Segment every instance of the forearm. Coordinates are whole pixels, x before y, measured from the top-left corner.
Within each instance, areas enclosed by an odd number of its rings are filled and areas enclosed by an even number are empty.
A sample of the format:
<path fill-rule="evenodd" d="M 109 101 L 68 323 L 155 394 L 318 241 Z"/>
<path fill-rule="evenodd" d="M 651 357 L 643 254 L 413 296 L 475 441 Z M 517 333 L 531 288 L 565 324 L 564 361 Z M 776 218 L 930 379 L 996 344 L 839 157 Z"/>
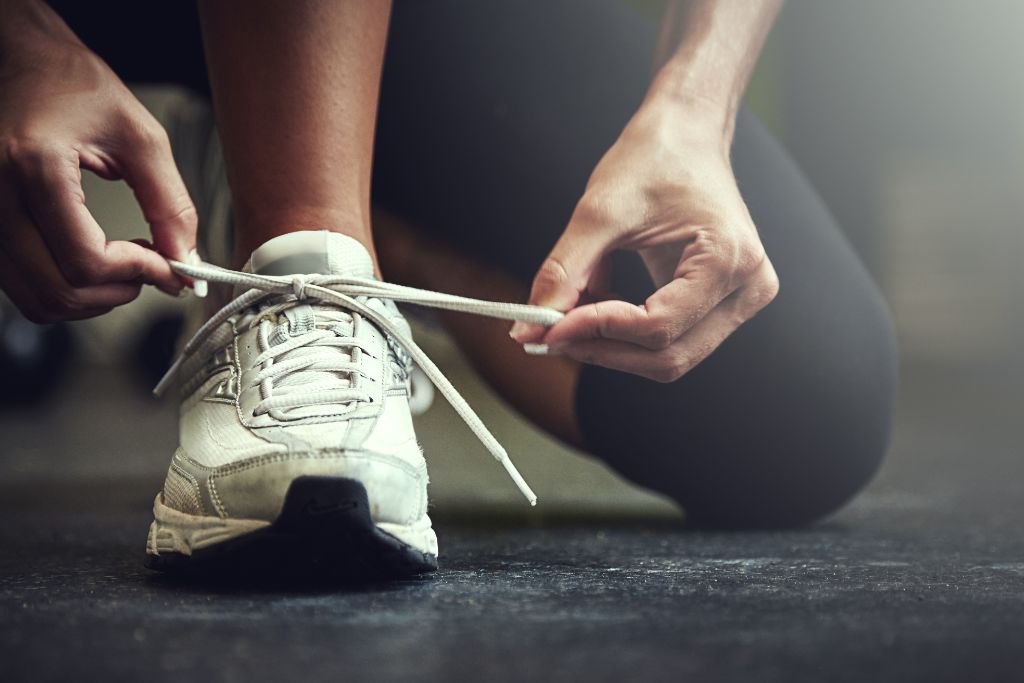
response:
<path fill-rule="evenodd" d="M 286 229 L 332 229 L 346 231 L 370 248 L 370 180 L 377 101 L 390 4 L 384 0 L 278 2 L 273 0 L 210 0 L 199 5 L 216 110 L 227 161 L 238 235 L 236 254 L 241 258 L 262 241 Z"/>
<path fill-rule="evenodd" d="M 782 0 L 669 0 L 664 11 L 655 58 L 656 71 L 646 102 L 703 114 L 718 119 L 727 144 L 731 141 L 735 118 L 746 86 L 773 21 L 782 4 Z"/>
<path fill-rule="evenodd" d="M 42 40 L 57 40 L 71 42 L 80 47 L 80 41 L 57 14 L 46 3 L 39 0 L 0 0 L 0 67 L 10 60 L 13 51 L 26 47 L 35 48 Z"/>

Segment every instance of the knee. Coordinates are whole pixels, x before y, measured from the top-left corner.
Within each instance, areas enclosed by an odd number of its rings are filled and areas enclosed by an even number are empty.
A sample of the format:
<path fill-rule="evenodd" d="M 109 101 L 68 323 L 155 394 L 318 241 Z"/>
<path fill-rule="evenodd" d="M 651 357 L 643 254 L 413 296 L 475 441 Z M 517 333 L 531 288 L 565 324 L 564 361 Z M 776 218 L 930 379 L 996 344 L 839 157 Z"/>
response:
<path fill-rule="evenodd" d="M 814 356 L 794 351 L 800 360 L 770 361 L 759 355 L 755 362 L 722 365 L 672 385 L 617 387 L 619 395 L 645 396 L 631 404 L 637 409 L 631 416 L 645 438 L 624 440 L 621 423 L 608 414 L 602 422 L 592 414 L 594 451 L 628 479 L 676 499 L 694 525 L 718 528 L 783 528 L 810 524 L 836 511 L 863 489 L 878 470 L 888 450 L 897 383 L 896 346 L 888 316 L 884 313 L 860 336 L 832 345 L 830 353 Z M 601 386 L 626 379 L 605 376 Z"/>
<path fill-rule="evenodd" d="M 880 401 L 862 412 L 851 414 L 846 424 L 827 424 L 823 419 L 816 428 L 807 424 L 819 414 L 805 413 L 803 418 L 779 424 L 779 433 L 762 440 L 731 444 L 732 452 L 711 467 L 702 466 L 691 481 L 670 487 L 665 492 L 673 496 L 686 511 L 688 521 L 696 526 L 725 529 L 788 528 L 812 524 L 839 510 L 869 483 L 878 470 L 887 452 L 889 438 L 889 421 Z"/>
<path fill-rule="evenodd" d="M 840 509 L 869 483 L 881 466 L 889 447 L 897 385 L 896 347 L 891 329 L 886 323 L 885 332 L 869 342 L 873 348 L 861 347 L 853 360 L 839 356 L 827 367 L 808 365 L 802 377 L 791 377 L 787 390 L 779 393 L 748 421 L 754 428 L 746 430 L 737 422 L 735 435 L 725 436 L 708 435 L 704 460 L 695 464 L 694 480 L 680 483 L 675 495 L 695 525 L 723 528 L 779 528 L 799 526 L 817 521 Z"/>

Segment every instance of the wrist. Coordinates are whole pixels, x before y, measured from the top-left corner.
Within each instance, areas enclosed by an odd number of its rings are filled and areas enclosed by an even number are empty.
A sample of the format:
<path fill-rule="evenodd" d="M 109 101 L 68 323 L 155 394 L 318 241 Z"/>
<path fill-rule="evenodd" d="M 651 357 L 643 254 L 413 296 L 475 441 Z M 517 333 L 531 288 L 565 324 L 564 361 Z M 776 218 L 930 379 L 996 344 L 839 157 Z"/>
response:
<path fill-rule="evenodd" d="M 665 9 L 656 54 L 657 66 L 651 87 L 651 98 L 677 101 L 684 107 L 698 110 L 717 117 L 722 128 L 730 137 L 746 85 L 782 0 L 669 0 Z"/>
<path fill-rule="evenodd" d="M 709 76 L 708 69 L 690 60 L 675 58 L 663 65 L 655 75 L 641 108 L 661 120 L 664 124 L 696 131 L 720 144 L 727 150 L 731 145 L 743 91 L 723 81 L 720 74 Z"/>
<path fill-rule="evenodd" d="M 703 149 L 714 152 L 728 160 L 734 134 L 736 113 L 716 100 L 709 100 L 693 93 L 682 95 L 676 92 L 667 92 L 653 87 L 627 127 L 645 136 L 654 136 L 668 149 Z"/>

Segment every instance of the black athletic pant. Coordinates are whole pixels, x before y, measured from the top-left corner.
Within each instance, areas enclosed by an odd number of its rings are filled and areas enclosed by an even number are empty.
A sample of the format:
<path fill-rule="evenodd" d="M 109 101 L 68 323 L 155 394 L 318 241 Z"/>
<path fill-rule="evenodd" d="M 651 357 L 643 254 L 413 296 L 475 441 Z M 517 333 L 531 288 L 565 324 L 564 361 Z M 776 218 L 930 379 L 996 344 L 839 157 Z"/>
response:
<path fill-rule="evenodd" d="M 879 466 L 888 445 L 897 374 L 894 338 L 886 308 L 876 288 L 816 194 L 780 146 L 747 111 L 740 114 L 732 156 L 739 184 L 782 285 L 777 299 L 731 336 L 712 356 L 680 380 L 668 385 L 593 366 L 584 368 L 576 400 L 581 428 L 591 451 L 634 482 L 672 496 L 697 523 L 731 527 L 792 525 L 814 520 L 836 509 L 864 486 Z M 615 0 L 398 0 L 395 5 L 384 72 L 374 176 L 374 200 L 417 226 L 464 246 L 478 257 L 529 282 L 566 223 L 592 169 L 638 106 L 649 81 L 656 27 Z M 55 3 L 79 35 L 127 81 L 170 82 L 208 91 L 195 11 L 189 3 L 172 2 Z M 640 301 L 653 289 L 638 259 L 622 258 L 615 286 Z"/>

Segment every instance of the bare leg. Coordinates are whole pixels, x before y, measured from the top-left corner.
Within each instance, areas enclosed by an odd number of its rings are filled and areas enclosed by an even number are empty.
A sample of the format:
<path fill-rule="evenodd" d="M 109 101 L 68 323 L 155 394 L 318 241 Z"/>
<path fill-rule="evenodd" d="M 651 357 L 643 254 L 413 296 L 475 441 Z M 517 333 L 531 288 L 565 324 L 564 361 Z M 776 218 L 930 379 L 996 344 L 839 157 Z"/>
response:
<path fill-rule="evenodd" d="M 241 264 L 256 247 L 275 236 L 296 230 L 325 229 L 342 232 L 359 240 L 374 255 L 370 226 L 370 176 L 381 67 L 391 3 L 385 0 L 315 1 L 283 3 L 272 0 L 219 0 L 200 3 L 200 13 L 217 117 L 224 147 L 236 218 L 235 266 Z"/>
<path fill-rule="evenodd" d="M 370 176 L 378 92 L 390 3 L 382 1 L 277 3 L 268 0 L 201 2 L 201 17 L 217 116 L 224 146 L 236 218 L 235 264 L 239 266 L 258 245 L 285 232 L 307 229 L 332 229 L 357 238 L 374 254 L 370 215 Z M 450 314 L 444 320 L 469 358 L 502 395 L 536 423 L 566 441 L 578 445 L 582 442 L 575 418 L 574 397 L 578 365 L 564 358 L 530 359 L 507 335 L 508 323 Z M 388 276 L 411 285 L 483 298 L 513 301 L 525 300 L 527 286 L 510 277 L 479 266 L 453 250 L 415 238 L 415 232 L 386 216 L 378 216 L 390 229 L 385 236 Z"/>

